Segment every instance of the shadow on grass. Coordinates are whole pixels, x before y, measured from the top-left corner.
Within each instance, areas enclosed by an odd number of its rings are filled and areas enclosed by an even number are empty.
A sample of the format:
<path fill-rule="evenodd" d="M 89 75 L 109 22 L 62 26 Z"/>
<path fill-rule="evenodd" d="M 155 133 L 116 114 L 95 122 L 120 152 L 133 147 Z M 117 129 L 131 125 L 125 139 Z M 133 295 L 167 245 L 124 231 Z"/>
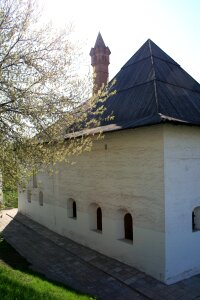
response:
<path fill-rule="evenodd" d="M 4 238 L 0 235 L 0 261 L 11 267 L 11 268 L 23 271 L 27 271 L 30 269 L 28 269 L 30 265 L 25 258 L 24 258 L 11 246 L 6 242 Z"/>
<path fill-rule="evenodd" d="M 95 299 L 88 295 L 83 294 L 68 287 L 58 282 L 53 281 L 48 279 L 41 274 L 35 272 L 30 269 L 30 265 L 25 258 L 24 258 L 11 246 L 0 235 L 0 282 L 1 280 L 0 289 L 0 295 L 1 300 L 11 300 L 15 299 L 24 300 L 65 300 L 75 300 L 80 299 L 84 300 Z"/>

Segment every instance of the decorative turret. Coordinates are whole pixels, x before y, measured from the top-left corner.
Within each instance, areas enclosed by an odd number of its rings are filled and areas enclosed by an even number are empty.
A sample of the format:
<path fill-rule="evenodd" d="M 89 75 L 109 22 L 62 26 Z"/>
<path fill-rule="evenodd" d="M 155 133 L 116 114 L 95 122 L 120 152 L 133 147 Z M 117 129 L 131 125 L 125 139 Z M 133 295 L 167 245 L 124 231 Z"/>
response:
<path fill-rule="evenodd" d="M 102 86 L 103 85 L 107 84 L 109 72 L 108 74 L 109 57 L 110 53 L 111 55 L 110 48 L 106 47 L 100 32 L 99 31 L 94 48 L 92 48 L 90 52 L 91 60 L 91 64 L 93 67 L 93 95 L 98 92 L 98 91 Z"/>

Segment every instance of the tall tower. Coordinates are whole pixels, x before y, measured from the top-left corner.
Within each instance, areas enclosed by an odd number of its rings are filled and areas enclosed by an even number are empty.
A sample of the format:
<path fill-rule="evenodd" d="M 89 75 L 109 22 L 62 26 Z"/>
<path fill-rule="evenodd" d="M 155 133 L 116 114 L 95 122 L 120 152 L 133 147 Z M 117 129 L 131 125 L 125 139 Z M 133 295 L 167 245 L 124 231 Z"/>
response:
<path fill-rule="evenodd" d="M 90 52 L 91 60 L 91 64 L 93 67 L 93 95 L 98 92 L 98 91 L 101 87 L 107 83 L 109 74 L 108 71 L 108 66 L 110 62 L 109 59 L 109 55 L 111 54 L 110 49 L 106 47 L 100 32 L 99 31 L 94 48 L 92 48 Z"/>

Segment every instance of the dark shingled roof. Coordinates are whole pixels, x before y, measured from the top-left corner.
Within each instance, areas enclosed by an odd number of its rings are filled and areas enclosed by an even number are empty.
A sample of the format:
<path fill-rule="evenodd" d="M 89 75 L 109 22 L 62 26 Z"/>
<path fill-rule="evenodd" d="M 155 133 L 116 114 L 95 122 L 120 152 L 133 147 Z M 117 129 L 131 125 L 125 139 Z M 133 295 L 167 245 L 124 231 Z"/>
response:
<path fill-rule="evenodd" d="M 115 80 L 117 81 L 111 89 L 116 90 L 116 94 L 111 96 L 105 101 L 104 105 L 106 109 L 101 122 L 100 127 L 87 130 L 82 132 L 89 133 L 93 133 L 101 131 L 109 131 L 132 128 L 148 125 L 158 124 L 166 121 L 191 124 L 200 125 L 200 84 L 196 81 L 185 71 L 169 56 L 154 43 L 149 39 L 143 45 L 129 60 L 122 68 L 112 81 Z M 112 114 L 114 115 L 114 119 L 109 121 L 104 119 Z"/>

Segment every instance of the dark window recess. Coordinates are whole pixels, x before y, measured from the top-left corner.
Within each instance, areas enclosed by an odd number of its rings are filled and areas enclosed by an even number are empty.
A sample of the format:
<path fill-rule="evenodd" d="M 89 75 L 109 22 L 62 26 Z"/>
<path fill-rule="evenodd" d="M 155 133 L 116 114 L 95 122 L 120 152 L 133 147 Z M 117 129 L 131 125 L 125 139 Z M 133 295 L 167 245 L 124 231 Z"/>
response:
<path fill-rule="evenodd" d="M 43 206 L 43 193 L 41 190 L 39 193 L 39 205 L 42 206 Z"/>
<path fill-rule="evenodd" d="M 31 202 L 31 191 L 29 189 L 27 192 L 27 199 L 30 204 Z"/>
<path fill-rule="evenodd" d="M 192 215 L 192 230 L 195 231 L 195 214 L 193 210 Z"/>
<path fill-rule="evenodd" d="M 72 205 L 73 211 L 73 218 L 77 218 L 77 214 L 76 203 L 74 200 Z"/>
<path fill-rule="evenodd" d="M 192 213 L 192 230 L 195 231 L 200 231 L 200 206 L 199 206 L 195 208 L 194 209 Z"/>
<path fill-rule="evenodd" d="M 33 175 L 33 188 L 37 188 L 37 177 L 35 173 Z"/>
<path fill-rule="evenodd" d="M 102 211 L 100 207 L 98 208 L 97 209 L 97 230 L 102 231 Z"/>
<path fill-rule="evenodd" d="M 127 213 L 124 217 L 124 225 L 125 239 L 132 240 L 133 240 L 133 226 L 132 217 L 130 213 Z"/>

